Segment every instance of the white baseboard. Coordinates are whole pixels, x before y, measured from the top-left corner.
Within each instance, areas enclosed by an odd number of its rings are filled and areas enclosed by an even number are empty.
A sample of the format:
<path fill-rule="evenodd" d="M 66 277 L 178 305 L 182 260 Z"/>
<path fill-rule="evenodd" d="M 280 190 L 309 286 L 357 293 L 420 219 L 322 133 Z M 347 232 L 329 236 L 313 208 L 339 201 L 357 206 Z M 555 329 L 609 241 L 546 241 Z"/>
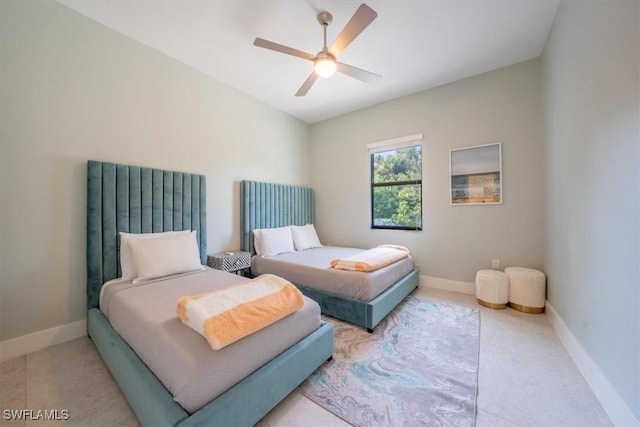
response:
<path fill-rule="evenodd" d="M 639 427 L 640 423 L 599 368 L 572 333 L 550 303 L 546 301 L 546 311 L 547 317 L 569 354 L 607 413 L 614 425 L 619 426 Z"/>
<path fill-rule="evenodd" d="M 420 281 L 421 285 L 426 287 L 461 293 L 475 295 L 476 289 L 475 283 L 454 280 L 446 279 L 423 275 L 420 275 Z"/>
<path fill-rule="evenodd" d="M 22 336 L 0 342 L 0 362 L 40 350 L 61 343 L 87 335 L 87 320 L 81 320 L 74 322 Z"/>

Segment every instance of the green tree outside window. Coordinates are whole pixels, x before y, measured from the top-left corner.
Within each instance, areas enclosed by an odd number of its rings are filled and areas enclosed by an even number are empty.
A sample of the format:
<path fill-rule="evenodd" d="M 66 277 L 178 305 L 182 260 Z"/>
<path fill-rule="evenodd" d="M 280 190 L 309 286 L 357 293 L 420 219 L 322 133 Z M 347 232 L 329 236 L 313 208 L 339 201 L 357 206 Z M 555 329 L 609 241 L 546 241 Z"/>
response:
<path fill-rule="evenodd" d="M 422 229 L 422 145 L 380 152 L 371 154 L 372 228 L 411 229 Z"/>

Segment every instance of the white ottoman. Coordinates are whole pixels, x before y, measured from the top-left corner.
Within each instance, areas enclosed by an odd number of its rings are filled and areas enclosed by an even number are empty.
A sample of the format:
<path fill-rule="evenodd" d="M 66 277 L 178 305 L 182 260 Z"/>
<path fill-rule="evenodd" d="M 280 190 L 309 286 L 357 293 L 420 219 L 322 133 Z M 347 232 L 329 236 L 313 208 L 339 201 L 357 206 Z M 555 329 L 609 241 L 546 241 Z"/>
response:
<path fill-rule="evenodd" d="M 508 301 L 509 282 L 508 277 L 505 273 L 495 270 L 489 270 L 487 269 L 478 271 L 476 275 L 476 292 L 477 302 L 481 305 L 494 309 L 505 309 Z"/>
<path fill-rule="evenodd" d="M 542 313 L 545 309 L 545 296 L 546 278 L 545 274 L 540 271 L 533 269 L 521 267 L 509 267 L 504 270 L 509 278 L 509 306 L 516 310 L 527 313 Z"/>

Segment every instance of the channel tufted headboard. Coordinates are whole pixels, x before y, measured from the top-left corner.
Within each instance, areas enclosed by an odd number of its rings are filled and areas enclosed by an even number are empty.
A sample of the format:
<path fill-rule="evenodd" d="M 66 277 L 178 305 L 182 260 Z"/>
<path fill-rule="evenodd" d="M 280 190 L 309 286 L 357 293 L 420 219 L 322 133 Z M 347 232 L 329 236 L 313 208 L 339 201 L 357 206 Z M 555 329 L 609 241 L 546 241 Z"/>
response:
<path fill-rule="evenodd" d="M 241 249 L 254 254 L 253 229 L 272 228 L 293 225 L 303 225 L 314 222 L 314 203 L 313 190 L 307 187 L 295 186 L 243 180 L 241 184 Z"/>
<path fill-rule="evenodd" d="M 104 282 L 120 276 L 119 247 L 118 232 L 145 233 L 192 229 L 196 230 L 202 263 L 206 263 L 206 177 L 201 175 L 94 161 L 88 161 L 87 181 L 87 308 L 98 307 L 100 290 Z"/>

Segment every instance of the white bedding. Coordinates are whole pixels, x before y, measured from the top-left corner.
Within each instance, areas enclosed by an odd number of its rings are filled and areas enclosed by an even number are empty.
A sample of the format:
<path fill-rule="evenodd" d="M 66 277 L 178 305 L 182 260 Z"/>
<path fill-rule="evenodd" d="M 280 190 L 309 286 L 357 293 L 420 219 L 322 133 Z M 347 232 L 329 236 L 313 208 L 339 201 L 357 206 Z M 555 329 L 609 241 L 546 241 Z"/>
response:
<path fill-rule="evenodd" d="M 301 309 L 273 324 L 222 349 L 214 351 L 203 337 L 180 322 L 176 315 L 177 300 L 183 295 L 191 295 L 218 289 L 249 280 L 236 275 L 207 268 L 206 270 L 135 284 L 130 281 L 115 280 L 107 283 L 101 289 L 100 308 L 115 329 L 157 377 L 186 411 L 192 413 L 200 408 L 315 330 L 320 326 L 320 309 L 317 303 L 305 297 L 305 304 Z"/>
<path fill-rule="evenodd" d="M 295 284 L 304 286 L 366 302 L 370 301 L 413 270 L 415 266 L 413 259 L 409 256 L 388 266 L 372 272 L 366 272 L 346 271 L 330 268 L 331 260 L 338 258 L 345 258 L 364 251 L 362 249 L 326 246 L 282 254 L 275 256 L 265 257 L 253 256 L 252 261 L 252 274 L 256 275 L 268 273 L 275 274 L 284 278 Z"/>

